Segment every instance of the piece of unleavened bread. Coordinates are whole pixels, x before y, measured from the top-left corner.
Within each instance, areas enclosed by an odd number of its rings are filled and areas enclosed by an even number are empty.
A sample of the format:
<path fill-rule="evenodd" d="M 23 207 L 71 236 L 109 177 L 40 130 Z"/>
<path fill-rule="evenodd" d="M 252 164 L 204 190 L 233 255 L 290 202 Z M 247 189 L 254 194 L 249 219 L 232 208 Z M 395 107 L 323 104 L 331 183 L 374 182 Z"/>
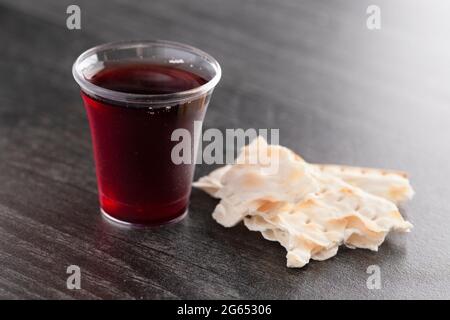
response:
<path fill-rule="evenodd" d="M 245 224 L 250 230 L 261 231 L 266 239 L 279 241 L 287 250 L 287 264 L 291 267 L 302 267 L 312 259 L 321 260 L 326 259 L 336 254 L 339 245 L 344 244 L 352 248 L 366 248 L 376 250 L 390 230 L 409 231 L 412 226 L 409 222 L 404 221 L 394 203 L 390 201 L 368 193 L 322 170 L 317 166 L 310 165 L 290 150 L 279 146 L 269 146 L 263 139 L 259 138 L 244 148 L 235 165 L 223 170 L 220 181 L 221 187 L 213 194 L 221 199 L 212 216 L 217 222 L 227 227 L 233 226 L 245 218 Z M 279 165 L 276 174 L 268 174 L 265 166 L 256 163 L 245 161 L 245 157 L 255 153 L 256 149 L 263 150 L 269 154 L 278 154 L 272 159 Z"/>
<path fill-rule="evenodd" d="M 311 164 L 321 171 L 339 178 L 352 185 L 360 188 L 367 192 L 387 199 L 397 204 L 400 204 L 412 198 L 414 193 L 406 173 L 399 171 L 380 169 L 349 166 L 324 164 Z M 212 171 L 209 175 L 202 177 L 197 181 L 193 183 L 193 186 L 201 189 L 213 197 L 217 197 L 216 195 L 218 191 L 222 186 L 221 180 L 223 176 L 231 167 L 231 165 L 226 165 Z"/>

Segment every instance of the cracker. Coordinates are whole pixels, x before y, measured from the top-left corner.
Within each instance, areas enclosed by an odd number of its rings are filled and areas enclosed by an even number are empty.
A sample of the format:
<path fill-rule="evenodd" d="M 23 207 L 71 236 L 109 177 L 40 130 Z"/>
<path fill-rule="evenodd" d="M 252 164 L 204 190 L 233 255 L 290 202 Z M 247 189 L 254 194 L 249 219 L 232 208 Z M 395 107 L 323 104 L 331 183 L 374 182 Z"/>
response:
<path fill-rule="evenodd" d="M 337 177 L 352 185 L 360 188 L 370 193 L 387 199 L 395 203 L 399 204 L 411 199 L 413 197 L 414 193 L 407 176 L 405 172 L 390 170 L 369 168 L 345 166 L 341 165 L 317 165 L 313 165 L 323 172 Z"/>
<path fill-rule="evenodd" d="M 205 188 L 216 197 L 221 199 L 213 213 L 213 218 L 224 227 L 231 227 L 243 220 L 249 230 L 260 231 L 265 239 L 279 242 L 287 251 L 287 266 L 292 267 L 302 267 L 312 259 L 319 260 L 327 259 L 335 255 L 340 245 L 345 245 L 351 248 L 364 248 L 376 251 L 390 231 L 408 232 L 413 225 L 403 219 L 395 204 L 387 199 L 368 192 L 339 178 L 337 172 L 343 173 L 338 167 L 325 168 L 318 165 L 310 165 L 300 157 L 288 149 L 280 146 L 269 146 L 262 138 L 258 138 L 243 149 L 235 165 L 221 168 L 222 170 L 210 176 L 210 181 L 204 179 L 200 187 Z M 249 156 L 254 155 L 257 148 L 270 156 L 270 160 L 276 164 L 278 169 L 275 173 L 267 171 L 267 164 L 249 161 Z M 363 175 L 383 179 L 388 176 L 399 177 L 397 173 L 379 175 L 377 171 L 369 176 L 366 171 Z M 351 168 L 347 177 L 359 176 L 363 174 L 360 168 Z M 361 178 L 358 183 L 363 186 Z"/>
<path fill-rule="evenodd" d="M 352 185 L 360 188 L 367 192 L 387 199 L 397 204 L 400 204 L 412 198 L 414 194 L 412 187 L 405 172 L 392 170 L 369 168 L 327 164 L 313 164 L 313 166 L 326 173 L 335 176 Z M 193 186 L 203 190 L 211 196 L 217 198 L 217 193 L 222 186 L 221 180 L 223 176 L 231 167 L 231 165 L 227 165 L 212 171 L 209 175 L 202 177 L 197 181 L 193 183 Z"/>

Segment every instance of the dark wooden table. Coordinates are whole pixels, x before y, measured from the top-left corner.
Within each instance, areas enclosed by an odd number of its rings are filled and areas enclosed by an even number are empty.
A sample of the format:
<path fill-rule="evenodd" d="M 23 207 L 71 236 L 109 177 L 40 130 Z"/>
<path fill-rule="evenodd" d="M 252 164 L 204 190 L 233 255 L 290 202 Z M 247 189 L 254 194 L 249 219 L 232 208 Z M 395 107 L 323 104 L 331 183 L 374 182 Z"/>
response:
<path fill-rule="evenodd" d="M 62 1 L 0 0 L 0 298 L 281 298 L 285 299 L 334 298 L 450 298 L 450 58 L 450 6 L 447 1 L 376 1 L 381 9 L 381 30 L 368 30 L 366 9 L 373 1 L 222 0 L 124 1 Z M 179 41 L 200 47 L 217 58 L 223 67 L 223 78 L 213 97 L 205 121 L 205 128 L 280 128 L 280 143 L 297 151 L 309 161 L 401 169 L 409 172 L 417 195 L 401 211 L 416 226 L 411 234 L 390 236 L 377 253 L 364 250 L 341 249 L 337 256 L 325 262 L 313 262 L 303 269 L 286 269 L 284 248 L 241 226 L 229 229 L 220 226 L 209 216 L 217 202 L 198 190 L 193 190 L 189 217 L 176 225 L 146 230 L 126 230 L 111 225 L 99 215 L 95 176 L 87 120 L 71 70 L 72 62 L 84 50 L 99 43 L 116 40 L 155 38 Z M 74 3 L 81 7 L 82 30 L 66 29 L 66 7 Z M 81 290 L 66 289 L 66 269 L 70 264 L 81 267 Z M 368 265 L 379 265 L 381 272 L 381 290 L 369 290 L 366 285 Z M 207 174 L 212 166 L 197 166 L 196 177 Z"/>

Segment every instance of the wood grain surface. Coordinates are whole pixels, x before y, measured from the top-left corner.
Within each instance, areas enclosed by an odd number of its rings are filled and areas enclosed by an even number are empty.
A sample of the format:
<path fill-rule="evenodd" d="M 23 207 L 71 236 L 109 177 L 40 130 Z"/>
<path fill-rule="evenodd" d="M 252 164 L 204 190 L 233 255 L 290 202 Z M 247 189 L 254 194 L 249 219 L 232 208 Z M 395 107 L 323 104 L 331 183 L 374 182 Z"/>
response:
<path fill-rule="evenodd" d="M 15 299 L 73 299 L 238 298 L 313 299 L 450 298 L 450 140 L 450 4 L 446 1 L 375 1 L 381 8 L 381 30 L 370 31 L 366 26 L 366 9 L 373 1 L 226 0 L 112 1 L 0 0 L 0 298 Z M 223 77 L 213 96 L 205 121 L 205 128 L 280 128 L 280 142 L 298 152 L 308 161 L 400 169 L 409 172 L 417 196 L 401 210 L 416 227 L 409 235 L 391 235 L 377 253 L 364 250 L 341 249 L 336 257 L 323 262 L 313 262 L 303 269 L 286 269 L 284 248 L 241 226 L 226 229 L 214 222 L 211 213 L 217 202 L 199 190 L 193 190 L 189 216 L 177 225 L 145 230 L 128 230 L 111 225 L 100 216 L 89 130 L 78 88 L 71 75 L 71 64 L 83 50 L 103 42 L 128 39 L 165 39 L 188 43 L 209 52 L 219 60 L 223 69 Z M 69 4 L 79 4 L 82 14 L 82 30 L 66 29 L 66 9 Z M 368 265 L 380 265 L 382 285 L 380 290 L 369 290 L 366 285 Z M 68 290 L 66 268 L 72 264 L 80 266 L 82 274 L 80 290 Z M 195 177 L 207 174 L 214 167 L 200 164 Z"/>

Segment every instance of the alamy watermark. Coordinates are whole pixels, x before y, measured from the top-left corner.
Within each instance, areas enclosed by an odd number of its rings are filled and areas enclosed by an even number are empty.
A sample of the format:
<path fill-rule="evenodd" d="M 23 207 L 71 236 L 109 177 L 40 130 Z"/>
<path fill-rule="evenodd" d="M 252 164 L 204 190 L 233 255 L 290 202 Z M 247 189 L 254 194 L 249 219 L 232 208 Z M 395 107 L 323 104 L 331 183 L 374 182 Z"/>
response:
<path fill-rule="evenodd" d="M 369 5 L 366 10 L 366 14 L 368 14 L 367 20 L 366 21 L 366 25 L 369 30 L 377 30 L 381 29 L 381 10 L 379 6 L 375 5 Z"/>
<path fill-rule="evenodd" d="M 80 30 L 81 28 L 81 10 L 79 6 L 77 5 L 69 5 L 66 10 L 66 13 L 69 15 L 66 20 L 66 25 L 69 30 Z"/>
<path fill-rule="evenodd" d="M 252 128 L 244 130 L 240 128 L 236 129 L 225 129 L 224 133 L 216 128 L 209 128 L 202 133 L 202 121 L 194 121 L 194 126 L 192 131 L 184 128 L 179 128 L 173 131 L 171 135 L 171 141 L 176 143 L 171 152 L 171 159 L 173 163 L 177 165 L 184 164 L 231 164 L 235 163 L 240 164 L 258 164 L 263 166 L 270 172 L 274 172 L 278 169 L 277 152 L 267 153 L 267 149 L 255 145 L 256 151 L 239 155 L 241 148 L 250 143 L 259 136 L 263 138 L 273 145 L 279 145 L 279 129 L 256 129 Z"/>
<path fill-rule="evenodd" d="M 369 290 L 377 290 L 381 289 L 381 270 L 379 266 L 377 265 L 371 265 L 367 267 L 366 273 L 370 275 L 367 279 L 366 281 L 366 285 Z"/>
<path fill-rule="evenodd" d="M 67 289 L 72 290 L 77 290 L 81 289 L 81 270 L 79 266 L 75 265 L 71 265 L 67 267 L 66 272 L 69 275 L 66 282 Z"/>

